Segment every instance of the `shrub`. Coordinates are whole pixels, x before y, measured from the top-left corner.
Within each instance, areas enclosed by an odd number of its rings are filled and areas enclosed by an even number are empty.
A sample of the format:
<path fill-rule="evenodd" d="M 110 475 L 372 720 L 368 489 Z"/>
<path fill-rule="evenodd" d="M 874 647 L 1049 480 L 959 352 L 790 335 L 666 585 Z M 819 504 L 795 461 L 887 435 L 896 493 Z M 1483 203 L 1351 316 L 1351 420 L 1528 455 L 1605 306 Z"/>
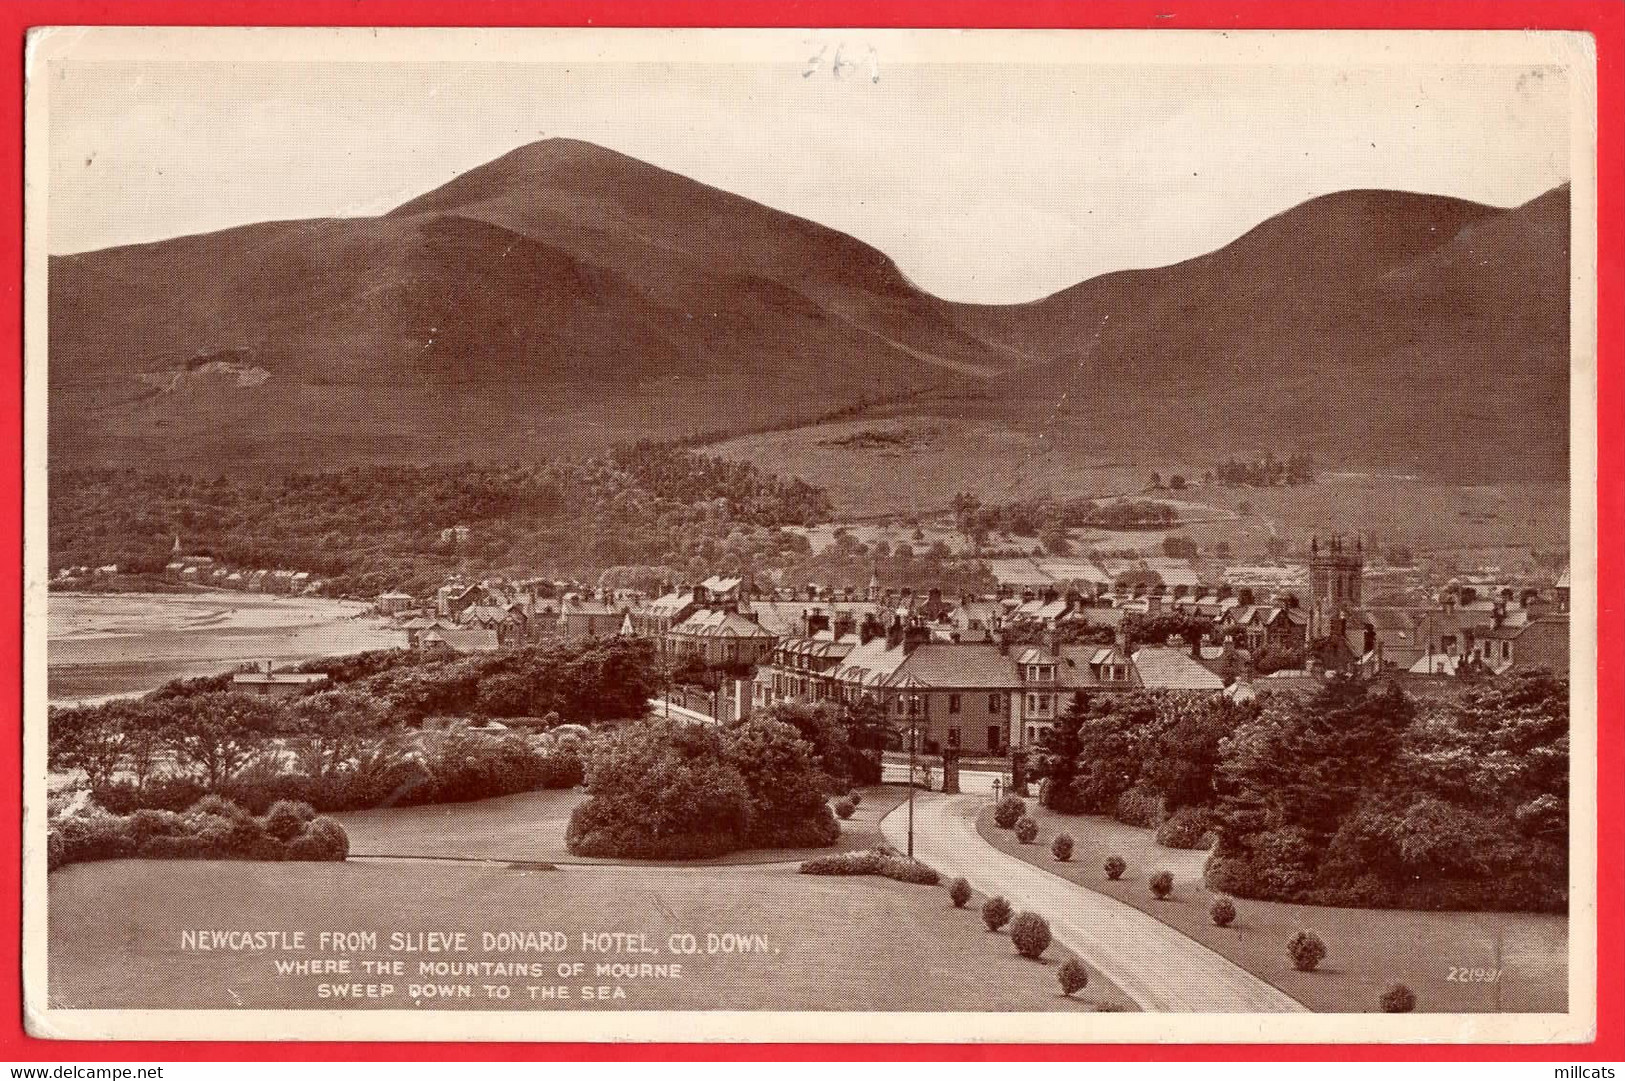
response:
<path fill-rule="evenodd" d="M 673 721 L 649 721 L 627 726 L 600 740 L 591 749 L 587 785 L 589 798 L 574 809 L 566 833 L 566 845 L 575 855 L 645 859 L 691 859 L 721 855 L 747 846 L 753 795 L 738 767 L 729 759 L 720 731 Z M 813 796 L 838 836 L 838 826 L 819 792 Z"/>
<path fill-rule="evenodd" d="M 850 819 L 856 808 L 849 798 L 837 801 L 834 806 L 834 812 L 838 818 L 845 820 Z"/>
<path fill-rule="evenodd" d="M 989 931 L 995 932 L 999 930 L 1011 919 L 1012 911 L 1009 902 L 1001 896 L 995 896 L 985 901 L 981 912 L 983 920 Z"/>
<path fill-rule="evenodd" d="M 114 815 L 125 815 L 139 809 L 163 810 L 177 812 L 186 810 L 206 794 L 204 786 L 191 778 L 166 776 L 149 780 L 142 789 L 127 781 L 115 781 L 95 787 L 92 791 L 92 797 L 98 805 Z"/>
<path fill-rule="evenodd" d="M 1164 818 L 1164 802 L 1162 798 L 1143 789 L 1132 788 L 1118 795 L 1114 809 L 1114 816 L 1117 820 L 1129 825 L 1145 828 L 1157 828 Z"/>
<path fill-rule="evenodd" d="M 1213 900 L 1209 911 L 1212 922 L 1217 926 L 1222 928 L 1230 926 L 1236 918 L 1237 912 L 1234 904 L 1229 898 L 1221 897 Z"/>
<path fill-rule="evenodd" d="M 60 819 L 50 831 L 48 845 L 48 869 L 53 870 L 68 863 L 124 858 L 135 854 L 135 846 L 124 818 L 114 816 L 96 815 Z"/>
<path fill-rule="evenodd" d="M 1313 971 L 1327 955 L 1327 949 L 1322 939 L 1315 932 L 1300 930 L 1290 940 L 1287 947 L 1289 955 L 1298 970 L 1304 972 Z"/>
<path fill-rule="evenodd" d="M 1036 841 L 1039 831 L 1038 823 L 1030 817 L 1024 816 L 1017 821 L 1014 828 L 1018 841 L 1023 844 L 1030 844 Z"/>
<path fill-rule="evenodd" d="M 264 817 L 264 828 L 268 834 L 283 842 L 291 841 L 303 831 L 306 823 L 314 819 L 317 812 L 307 803 L 283 800 L 272 805 L 267 811 Z"/>
<path fill-rule="evenodd" d="M 189 816 L 213 815 L 239 822 L 251 820 L 253 816 L 250 812 L 230 800 L 218 795 L 211 794 L 203 797 L 190 807 L 185 813 Z"/>
<path fill-rule="evenodd" d="M 1167 848 L 1187 850 L 1199 850 L 1211 847 L 1213 839 L 1209 814 L 1204 810 L 1192 807 L 1181 807 L 1158 826 L 1155 836 L 1156 843 Z"/>
<path fill-rule="evenodd" d="M 1070 996 L 1085 988 L 1088 982 L 1088 970 L 1077 958 L 1070 958 L 1059 967 L 1057 978 L 1064 995 Z"/>
<path fill-rule="evenodd" d="M 1032 960 L 1039 959 L 1052 941 L 1051 931 L 1047 920 L 1035 913 L 1023 910 L 1015 919 L 1011 926 L 1011 939 L 1017 950 L 1022 956 Z"/>
<path fill-rule="evenodd" d="M 817 857 L 800 863 L 799 872 L 805 874 L 844 876 L 876 875 L 911 884 L 926 885 L 937 885 L 941 878 L 936 870 L 921 862 L 872 849 L 863 851 L 853 851 Z"/>
<path fill-rule="evenodd" d="M 952 883 L 949 890 L 949 896 L 955 908 L 964 908 L 972 897 L 972 891 L 967 880 L 962 877 L 958 877 Z"/>
<path fill-rule="evenodd" d="M 1053 839 L 1050 848 L 1055 861 L 1064 862 L 1070 861 L 1074 848 L 1074 840 L 1069 834 L 1062 832 Z"/>
<path fill-rule="evenodd" d="M 90 815 L 57 820 L 48 833 L 48 866 L 53 870 L 68 863 L 132 857 L 149 859 L 344 860 L 348 853 L 348 838 L 341 825 L 330 819 L 313 817 L 307 805 L 278 805 L 274 814 L 258 820 L 233 803 L 211 796 L 183 815 L 168 811 L 140 810 L 128 816 Z M 279 837 L 273 830 L 287 832 L 292 827 L 289 838 Z"/>
<path fill-rule="evenodd" d="M 862 800 L 862 793 L 854 789 L 848 794 L 846 798 L 852 805 L 855 808 L 861 804 Z"/>
<path fill-rule="evenodd" d="M 1172 873 L 1165 870 L 1154 873 L 1149 880 L 1150 891 L 1158 900 L 1163 900 L 1169 897 L 1173 891 L 1174 879 Z"/>
<path fill-rule="evenodd" d="M 187 833 L 186 819 L 182 815 L 169 811 L 142 809 L 127 816 L 125 827 L 133 843 L 139 846 L 155 837 L 174 837 Z"/>
<path fill-rule="evenodd" d="M 1108 878 L 1112 880 L 1119 880 L 1127 869 L 1127 863 L 1122 857 L 1114 855 L 1107 858 L 1104 863 L 1103 868 Z"/>
<path fill-rule="evenodd" d="M 881 872 L 885 877 L 910 884 L 934 886 L 940 883 L 940 875 L 935 869 L 919 861 L 896 857 L 890 857 L 883 863 Z"/>
<path fill-rule="evenodd" d="M 1015 796 L 1004 796 L 995 807 L 994 818 L 995 824 L 1001 828 L 1009 829 L 1015 827 L 1018 821 L 1026 815 L 1026 802 L 1019 797 Z"/>
<path fill-rule="evenodd" d="M 1417 1003 L 1416 995 L 1409 987 L 1403 984 L 1391 984 L 1380 997 L 1380 1005 L 1383 1012 L 1394 1013 L 1406 1013 L 1414 1011 Z"/>
<path fill-rule="evenodd" d="M 288 846 L 288 857 L 293 860 L 314 861 L 344 861 L 348 854 L 348 835 L 339 823 L 328 817 L 318 817 L 307 823 L 303 833 L 293 839 Z"/>

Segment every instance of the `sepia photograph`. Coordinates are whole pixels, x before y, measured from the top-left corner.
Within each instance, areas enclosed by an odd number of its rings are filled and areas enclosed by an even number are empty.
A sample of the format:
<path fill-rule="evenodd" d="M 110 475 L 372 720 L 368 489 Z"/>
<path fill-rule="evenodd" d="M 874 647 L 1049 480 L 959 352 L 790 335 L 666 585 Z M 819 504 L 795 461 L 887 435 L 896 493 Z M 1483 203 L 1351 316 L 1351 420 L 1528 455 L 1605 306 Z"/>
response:
<path fill-rule="evenodd" d="M 1596 1009 L 1596 56 L 1588 35 L 1563 32 L 137 28 L 38 28 L 26 61 L 24 988 L 29 1033 L 67 1039 L 227 1039 L 1571 1043 L 1593 1038 Z"/>

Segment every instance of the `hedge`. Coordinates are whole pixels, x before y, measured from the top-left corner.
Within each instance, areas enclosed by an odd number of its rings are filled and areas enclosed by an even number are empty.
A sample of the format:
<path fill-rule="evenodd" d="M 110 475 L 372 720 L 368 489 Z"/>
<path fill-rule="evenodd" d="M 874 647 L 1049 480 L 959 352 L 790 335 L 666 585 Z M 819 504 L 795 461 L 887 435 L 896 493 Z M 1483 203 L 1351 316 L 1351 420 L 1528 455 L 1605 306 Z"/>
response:
<path fill-rule="evenodd" d="M 421 750 L 390 759 L 375 767 L 353 769 L 325 777 L 255 765 L 219 785 L 217 794 L 259 815 L 280 802 L 303 802 L 324 813 L 381 807 L 466 802 L 543 789 L 572 788 L 582 783 L 584 771 L 580 753 L 568 743 L 540 747 L 523 736 L 468 733 L 426 740 Z M 97 787 L 92 794 L 98 804 L 116 816 L 141 809 L 181 811 L 193 806 L 208 790 L 191 778 L 166 777 L 150 781 L 142 789 L 122 780 Z"/>
<path fill-rule="evenodd" d="M 817 875 L 856 876 L 875 875 L 911 884 L 937 885 L 941 878 L 936 870 L 921 862 L 871 849 L 816 857 L 803 862 L 799 868 L 800 873 Z"/>
<path fill-rule="evenodd" d="M 167 859 L 341 861 L 348 857 L 348 838 L 342 826 L 330 818 L 318 817 L 308 804 L 280 803 L 266 816 L 256 816 L 220 797 L 206 797 L 183 813 L 146 809 L 122 816 L 105 814 L 73 816 L 54 821 L 47 830 L 48 868 L 53 871 L 71 863 L 113 859 Z"/>

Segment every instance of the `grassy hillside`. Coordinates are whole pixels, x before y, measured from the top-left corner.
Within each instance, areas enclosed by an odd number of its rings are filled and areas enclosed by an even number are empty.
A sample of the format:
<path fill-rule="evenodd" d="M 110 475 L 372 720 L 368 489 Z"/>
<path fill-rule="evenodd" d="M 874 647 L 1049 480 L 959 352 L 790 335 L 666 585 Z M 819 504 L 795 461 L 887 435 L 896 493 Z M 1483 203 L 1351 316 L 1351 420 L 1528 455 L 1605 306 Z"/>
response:
<path fill-rule="evenodd" d="M 884 254 L 844 234 L 587 143 L 554 139 L 522 147 L 378 218 L 278 222 L 52 259 L 50 276 L 52 466 L 124 466 L 273 475 L 318 465 L 514 460 L 599 450 L 618 441 L 786 426 L 877 399 L 1060 448 L 1130 465 L 1167 457 L 1306 449 L 1322 460 L 1479 480 L 1552 479 L 1567 471 L 1567 189 L 1507 211 L 1434 195 L 1359 190 L 1326 196 L 1280 214 L 1216 252 L 1174 266 L 1109 274 L 1031 304 L 1000 307 L 954 304 L 917 290 Z"/>

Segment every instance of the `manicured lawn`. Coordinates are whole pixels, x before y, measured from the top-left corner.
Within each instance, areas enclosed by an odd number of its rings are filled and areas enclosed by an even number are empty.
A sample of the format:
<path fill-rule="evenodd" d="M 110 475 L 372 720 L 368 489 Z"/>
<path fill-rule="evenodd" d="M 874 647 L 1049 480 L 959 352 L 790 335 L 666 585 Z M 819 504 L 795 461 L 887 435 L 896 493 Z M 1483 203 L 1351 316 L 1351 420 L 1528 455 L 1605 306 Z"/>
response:
<path fill-rule="evenodd" d="M 572 809 L 587 797 L 581 789 L 539 791 L 465 803 L 368 810 L 334 815 L 349 832 L 352 856 L 404 856 L 588 864 L 625 862 L 576 857 L 565 846 L 565 831 Z M 746 850 L 713 860 L 686 861 L 683 866 L 798 861 L 820 853 L 873 847 L 881 842 L 879 819 L 906 797 L 906 786 L 889 785 L 861 789 L 862 801 L 851 819 L 841 822 L 842 834 L 837 845 L 822 850 Z"/>
<path fill-rule="evenodd" d="M 1042 827 L 1036 844 L 1020 845 L 1012 832 L 993 825 L 991 805 L 978 819 L 978 832 L 996 847 L 1081 885 L 1124 901 L 1185 933 L 1319 1012 L 1378 1011 L 1378 998 L 1389 983 L 1403 982 L 1417 994 L 1419 1012 L 1565 1012 L 1567 999 L 1567 920 L 1562 916 L 1520 913 L 1431 912 L 1326 908 L 1235 899 L 1239 917 L 1228 930 L 1213 926 L 1207 911 L 1215 896 L 1201 886 L 1201 869 L 1208 853 L 1170 850 L 1156 845 L 1151 832 L 1098 816 L 1060 816 L 1038 806 L 1034 798 L 1027 806 Z M 1328 956 L 1315 973 L 1296 972 L 1286 953 L 1286 943 L 1298 929 L 1314 930 L 1327 942 Z M 1147 886 L 1151 873 L 1168 869 L 1175 877 L 1174 893 L 1168 901 L 1155 901 Z M 1058 832 L 1070 833 L 1076 845 L 1071 863 L 1058 863 L 1048 848 Z M 1498 969 L 1502 976 L 1492 983 L 1451 980 L 1452 969 Z M 1101 865 L 1113 853 L 1129 864 L 1121 881 L 1108 881 Z"/>
<path fill-rule="evenodd" d="M 952 909 L 945 888 L 907 885 L 878 878 L 834 878 L 800 875 L 790 866 L 719 867 L 577 866 L 548 870 L 487 864 L 364 861 L 333 864 L 161 861 L 118 861 L 73 865 L 49 876 L 49 994 L 55 1005 L 71 1008 L 293 1008 L 819 1010 L 912 1011 L 1090 1011 L 1102 1003 L 1133 1008 L 1095 972 L 1087 989 L 1070 1001 L 1059 994 L 1055 976 L 1059 950 L 1044 965 L 1021 959 L 1006 936 L 986 933 L 975 912 Z M 468 932 L 472 951 L 428 954 L 365 950 L 350 955 L 357 970 L 361 958 L 405 961 L 404 975 L 278 975 L 274 958 L 337 958 L 343 954 L 183 950 L 184 930 L 294 931 L 375 932 L 383 945 L 392 931 Z M 420 961 L 500 961 L 544 964 L 544 975 L 422 975 Z M 560 953 L 485 948 L 479 934 L 487 931 L 562 931 L 568 947 Z M 583 954 L 581 934 L 607 931 L 642 932 L 659 954 Z M 593 977 L 595 962 L 681 963 L 681 977 Z M 320 999 L 318 984 L 394 984 L 390 998 Z M 707 954 L 709 932 L 760 936 L 765 952 Z M 409 998 L 414 983 L 471 987 L 473 998 Z M 621 986 L 626 998 L 583 1002 L 578 986 Z M 527 986 L 571 985 L 571 1001 L 531 999 Z M 560 961 L 587 961 L 589 976 L 563 980 L 552 974 Z M 672 934 L 696 935 L 698 954 L 672 953 Z M 481 984 L 505 984 L 513 989 L 504 1003 L 486 999 Z"/>

